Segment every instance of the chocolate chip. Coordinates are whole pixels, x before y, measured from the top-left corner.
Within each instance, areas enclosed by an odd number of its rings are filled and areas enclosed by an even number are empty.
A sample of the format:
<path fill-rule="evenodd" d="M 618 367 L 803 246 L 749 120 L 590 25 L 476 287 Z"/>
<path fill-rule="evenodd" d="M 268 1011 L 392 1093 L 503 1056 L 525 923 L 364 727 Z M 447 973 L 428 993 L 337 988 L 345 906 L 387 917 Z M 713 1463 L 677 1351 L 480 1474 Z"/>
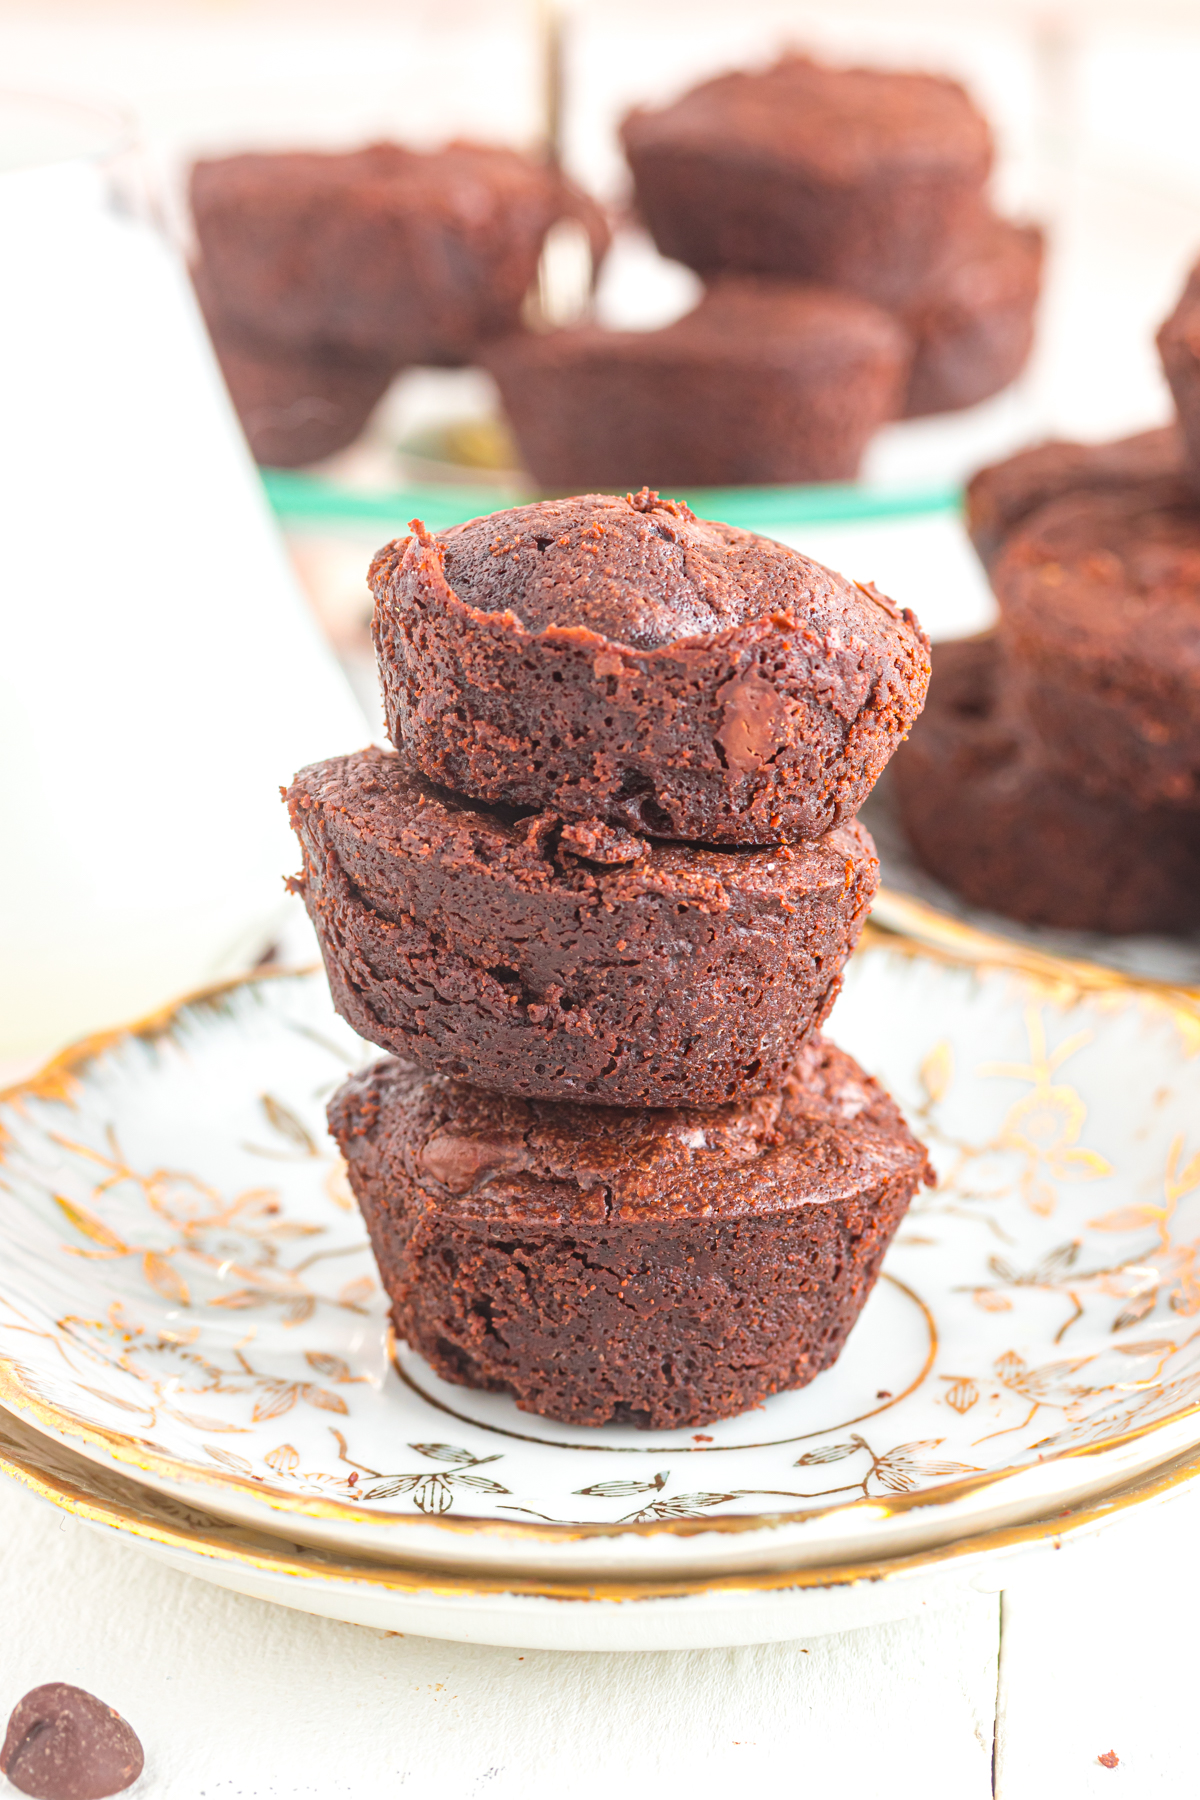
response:
<path fill-rule="evenodd" d="M 723 749 L 727 766 L 739 776 L 754 771 L 767 764 L 787 738 L 788 724 L 785 706 L 773 687 L 759 677 L 753 676 L 727 683 L 717 693 L 724 706 L 723 723 L 716 737 Z"/>
<path fill-rule="evenodd" d="M 144 1756 L 138 1737 L 117 1712 L 86 1691 L 64 1683 L 49 1683 L 31 1690 L 15 1705 L 0 1754 L 0 1769 L 18 1790 L 39 1800 L 102 1800 L 129 1787 L 143 1771 Z"/>
<path fill-rule="evenodd" d="M 426 1171 L 453 1194 L 463 1194 L 499 1173 L 519 1172 L 528 1165 L 528 1153 L 523 1139 L 496 1134 L 470 1137 L 443 1131 L 430 1139 L 422 1150 L 421 1161 Z"/>

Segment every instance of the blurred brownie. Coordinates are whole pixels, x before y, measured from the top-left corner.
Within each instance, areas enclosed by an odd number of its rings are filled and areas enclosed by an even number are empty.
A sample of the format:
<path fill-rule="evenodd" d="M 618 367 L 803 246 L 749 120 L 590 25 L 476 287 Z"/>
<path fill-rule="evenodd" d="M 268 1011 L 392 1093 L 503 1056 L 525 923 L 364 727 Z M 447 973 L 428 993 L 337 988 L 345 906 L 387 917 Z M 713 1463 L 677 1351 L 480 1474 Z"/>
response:
<path fill-rule="evenodd" d="M 473 798 L 596 818 L 656 837 L 748 845 L 817 838 L 854 815 L 921 707 L 928 676 L 928 641 L 912 613 L 781 544 L 693 516 L 688 507 L 645 490 L 633 497 L 591 495 L 513 508 L 431 536 L 421 525 L 377 554 L 369 575 L 376 602 L 374 627 L 389 735 L 426 777 Z"/>
<path fill-rule="evenodd" d="M 1191 272 L 1175 310 L 1160 329 L 1157 340 L 1161 361 L 1174 398 L 1185 444 L 1187 472 L 1192 483 L 1200 486 L 1200 267 L 1199 263 Z"/>
<path fill-rule="evenodd" d="M 1118 934 L 1188 931 L 1200 924 L 1200 819 L 1170 808 L 1139 808 L 1120 799 L 1098 799 L 1052 768 L 1005 672 L 1001 647 L 992 634 L 933 647 L 933 676 L 924 713 L 893 763 L 891 780 L 910 845 L 927 870 L 970 903 L 1023 922 Z"/>
<path fill-rule="evenodd" d="M 600 210 L 546 165 L 511 150 L 459 142 L 430 154 L 383 142 L 350 153 L 255 153 L 196 163 L 191 176 L 191 205 L 201 256 L 218 305 L 229 324 L 274 344 L 308 352 L 333 347 L 400 365 L 467 363 L 481 341 L 515 329 L 550 226 L 570 216 L 586 224 L 597 263 L 608 240 Z"/>
<path fill-rule="evenodd" d="M 330 1104 L 330 1128 L 345 1155 L 399 1333 L 449 1383 L 510 1393 L 521 1409 L 577 1425 L 629 1424 L 657 1429 L 700 1425 L 741 1412 L 775 1392 L 804 1385 L 835 1360 L 873 1285 L 886 1248 L 927 1169 L 926 1154 L 885 1092 L 845 1054 L 818 1038 L 806 1045 L 777 1093 L 715 1111 L 622 1109 L 527 1101 L 495 1095 L 388 1059 L 346 1083 Z"/>
<path fill-rule="evenodd" d="M 677 487 L 749 483 L 785 483 L 853 479 L 870 435 L 898 411 L 911 354 L 906 334 L 893 318 L 868 302 L 816 286 L 752 277 L 719 280 L 690 314 L 664 329 L 644 332 L 605 331 L 594 327 L 509 337 L 490 347 L 483 357 L 498 383 L 526 467 L 544 488 L 575 491 L 654 484 Z"/>
<path fill-rule="evenodd" d="M 969 482 L 966 492 L 966 524 L 977 553 L 988 568 L 996 560 L 1009 537 L 1043 506 L 1068 495 L 1122 490 L 1140 482 L 1182 473 L 1182 446 L 1178 431 L 1173 425 L 1102 444 L 1086 444 L 1060 440 L 1047 441 L 980 470 Z"/>
<path fill-rule="evenodd" d="M 333 349 L 301 350 L 262 342 L 224 322 L 202 270 L 194 270 L 197 293 L 228 391 L 256 461 L 267 466 L 292 467 L 319 461 L 354 442 L 397 372 L 391 361 Z"/>
<path fill-rule="evenodd" d="M 1200 809 L 1200 501 L 1184 480 L 1167 478 L 1097 493 L 1071 494 L 1039 510 L 1010 538 L 992 571 L 1005 649 L 1022 683 L 1023 701 L 1055 767 L 1092 792 L 1142 806 L 1168 805 Z"/>
<path fill-rule="evenodd" d="M 553 813 L 517 816 L 476 806 L 431 787 L 391 752 L 370 749 L 302 770 L 288 793 L 290 815 L 305 855 L 297 882 L 320 939 L 336 1007 L 360 1035 L 421 1065 L 504 1093 L 625 1105 L 713 1105 L 765 1091 L 783 1080 L 803 1039 L 824 1020 L 840 988 L 842 969 L 860 933 L 879 879 L 869 834 L 854 820 L 814 844 L 748 853 L 648 841 L 599 822 L 566 824 Z"/>
<path fill-rule="evenodd" d="M 902 306 L 916 297 L 944 259 L 948 243 L 977 225 L 993 152 L 988 125 L 960 84 L 934 76 L 869 69 L 835 69 L 792 54 L 765 71 L 730 73 L 705 82 L 663 110 L 634 110 L 622 125 L 622 141 L 633 175 L 638 207 L 661 252 L 709 276 L 726 270 L 787 274 L 843 288 L 887 306 Z"/>
<path fill-rule="evenodd" d="M 902 313 L 914 340 L 914 355 L 903 412 L 907 418 L 971 407 L 1007 387 L 1023 369 L 1033 343 L 1035 309 L 1039 298 L 1044 243 L 1041 231 L 990 216 L 967 247 L 957 250 L 924 294 Z"/>

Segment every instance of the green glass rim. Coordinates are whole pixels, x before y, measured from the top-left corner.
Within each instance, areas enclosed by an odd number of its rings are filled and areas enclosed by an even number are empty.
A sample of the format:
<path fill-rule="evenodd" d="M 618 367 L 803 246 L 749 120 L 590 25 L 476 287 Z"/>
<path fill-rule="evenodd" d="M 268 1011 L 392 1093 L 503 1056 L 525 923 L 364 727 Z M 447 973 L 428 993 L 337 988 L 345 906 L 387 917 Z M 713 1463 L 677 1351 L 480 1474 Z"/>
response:
<path fill-rule="evenodd" d="M 684 500 L 696 514 L 762 533 L 794 526 L 880 522 L 960 512 L 963 491 L 953 484 L 913 489 L 875 489 L 852 484 L 829 483 L 798 486 L 740 487 L 687 490 L 672 496 Z M 403 532 L 413 518 L 420 518 L 430 530 L 438 530 L 524 502 L 504 495 L 494 488 L 467 485 L 415 486 L 377 493 L 358 492 L 298 471 L 268 468 L 261 471 L 269 502 L 283 525 L 294 529 L 366 526 Z"/>

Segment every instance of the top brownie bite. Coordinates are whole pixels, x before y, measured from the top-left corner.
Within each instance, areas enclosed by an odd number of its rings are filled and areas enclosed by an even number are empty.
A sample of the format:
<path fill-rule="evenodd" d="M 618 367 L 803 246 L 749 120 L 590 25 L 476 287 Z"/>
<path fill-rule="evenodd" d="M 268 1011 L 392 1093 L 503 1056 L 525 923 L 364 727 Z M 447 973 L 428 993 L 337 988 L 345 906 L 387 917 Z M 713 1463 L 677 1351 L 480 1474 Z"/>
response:
<path fill-rule="evenodd" d="M 928 641 L 912 614 L 782 544 L 694 516 L 686 506 L 644 490 L 637 496 L 592 495 L 535 503 L 430 535 L 415 521 L 412 536 L 384 547 L 371 566 L 376 641 L 389 734 L 428 778 L 476 799 L 555 809 L 567 817 L 598 817 L 655 836 L 747 845 L 818 837 L 854 813 L 921 708 L 929 674 Z"/>
<path fill-rule="evenodd" d="M 227 325 L 272 343 L 310 351 L 332 346 L 405 364 L 456 364 L 469 360 L 480 341 L 515 329 L 524 297 L 534 279 L 545 233 L 560 216 L 576 216 L 586 224 L 598 262 L 608 240 L 600 210 L 548 166 L 510 150 L 461 142 L 429 154 L 382 142 L 350 153 L 255 153 L 196 163 L 191 176 L 191 206 L 206 282 Z"/>
<path fill-rule="evenodd" d="M 639 208 L 660 250 L 704 274 L 727 270 L 787 273 L 849 289 L 885 305 L 901 304 L 915 295 L 943 255 L 948 241 L 977 221 L 993 152 L 988 124 L 959 83 L 929 75 L 866 69 L 834 69 L 800 56 L 788 56 L 766 71 L 730 73 L 704 83 L 664 110 L 634 110 L 622 125 L 622 141 L 631 167 Z"/>

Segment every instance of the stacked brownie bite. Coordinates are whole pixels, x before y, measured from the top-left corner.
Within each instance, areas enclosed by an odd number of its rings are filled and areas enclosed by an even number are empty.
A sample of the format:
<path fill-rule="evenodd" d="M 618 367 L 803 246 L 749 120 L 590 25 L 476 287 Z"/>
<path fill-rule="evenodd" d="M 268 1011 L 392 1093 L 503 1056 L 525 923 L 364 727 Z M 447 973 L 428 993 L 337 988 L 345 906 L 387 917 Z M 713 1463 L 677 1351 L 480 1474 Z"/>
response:
<path fill-rule="evenodd" d="M 354 440 L 399 369 L 414 365 L 454 366 L 474 361 L 483 342 L 515 329 L 549 229 L 558 219 L 573 218 L 585 227 L 597 266 L 608 244 L 608 231 L 598 207 L 544 162 L 501 147 L 459 142 L 428 153 L 385 142 L 348 152 L 254 153 L 198 162 L 191 172 L 190 199 L 199 255 L 192 275 L 234 404 L 258 461 L 287 466 L 318 460 Z"/>
<path fill-rule="evenodd" d="M 660 252 L 699 273 L 708 290 L 694 312 L 660 331 L 619 332 L 590 327 L 499 340 L 487 353 L 527 466 L 547 487 L 653 479 L 685 485 L 853 478 L 871 434 L 889 420 L 968 407 L 1008 386 L 1029 356 L 1041 273 L 1042 235 L 994 215 L 985 196 L 993 150 L 987 122 L 958 83 L 926 74 L 832 68 L 793 54 L 763 72 L 722 74 L 660 110 L 636 110 L 621 127 L 637 207 Z"/>
<path fill-rule="evenodd" d="M 902 816 L 913 847 L 929 870 L 970 901 L 1023 921 L 1115 933 L 1182 932 L 1200 926 L 1200 278 L 1194 273 L 1178 309 L 1159 334 L 1160 351 L 1179 406 L 1180 425 L 1105 444 L 1046 443 L 980 472 L 968 488 L 968 525 L 997 595 L 1001 621 L 995 633 L 936 647 L 930 704 L 894 769 Z"/>
<path fill-rule="evenodd" d="M 928 643 L 912 615 L 785 547 L 694 515 L 646 491 L 539 503 L 389 544 L 371 565 L 377 651 L 392 750 L 370 749 L 302 770 L 286 795 L 305 858 L 296 884 L 319 934 L 335 1004 L 359 1033 L 393 1054 L 344 1085 L 329 1111 L 390 1297 L 396 1331 L 448 1381 L 510 1393 L 521 1407 L 576 1424 L 701 1425 L 810 1380 L 838 1355 L 927 1162 L 892 1101 L 851 1059 L 820 1036 L 879 880 L 872 842 L 854 815 L 921 707 L 928 679 Z"/>

